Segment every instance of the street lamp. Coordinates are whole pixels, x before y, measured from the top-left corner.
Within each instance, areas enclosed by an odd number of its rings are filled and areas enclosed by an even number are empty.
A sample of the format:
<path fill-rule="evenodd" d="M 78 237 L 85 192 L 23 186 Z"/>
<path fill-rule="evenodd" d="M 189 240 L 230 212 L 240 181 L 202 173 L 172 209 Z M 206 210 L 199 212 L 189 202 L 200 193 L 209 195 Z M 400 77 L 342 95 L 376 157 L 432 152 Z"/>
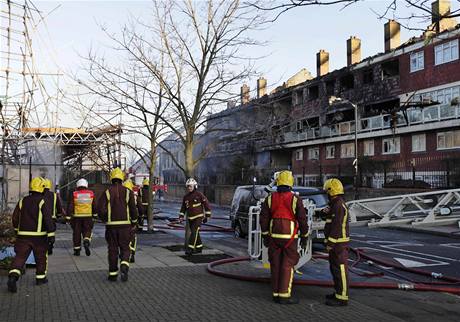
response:
<path fill-rule="evenodd" d="M 354 108 L 355 129 L 354 132 L 354 158 L 353 165 L 355 169 L 354 180 L 354 187 L 355 193 L 354 198 L 355 200 L 359 198 L 358 189 L 358 135 L 357 137 L 358 131 L 358 106 L 352 102 L 346 99 L 343 99 L 339 97 L 331 96 L 329 99 L 329 104 L 330 106 L 334 106 L 343 104 L 350 105 Z"/>

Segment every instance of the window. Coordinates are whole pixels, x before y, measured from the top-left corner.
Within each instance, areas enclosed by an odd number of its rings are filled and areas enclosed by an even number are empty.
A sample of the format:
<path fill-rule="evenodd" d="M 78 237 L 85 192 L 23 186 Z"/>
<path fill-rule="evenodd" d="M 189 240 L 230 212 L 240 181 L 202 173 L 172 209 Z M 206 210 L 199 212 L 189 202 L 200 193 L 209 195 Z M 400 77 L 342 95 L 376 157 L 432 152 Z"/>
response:
<path fill-rule="evenodd" d="M 296 149 L 295 152 L 295 160 L 298 161 L 303 160 L 303 149 Z"/>
<path fill-rule="evenodd" d="M 351 158 L 355 156 L 355 146 L 353 142 L 351 143 L 346 143 L 341 145 L 341 158 Z"/>
<path fill-rule="evenodd" d="M 297 132 L 301 132 L 302 130 L 302 121 L 297 121 L 296 124 L 296 130 Z"/>
<path fill-rule="evenodd" d="M 326 91 L 327 95 L 334 95 L 335 93 L 335 80 L 329 80 L 327 81 L 326 82 Z"/>
<path fill-rule="evenodd" d="M 373 82 L 373 71 L 372 69 L 368 69 L 364 71 L 363 72 L 363 83 L 366 84 L 372 84 Z"/>
<path fill-rule="evenodd" d="M 330 145 L 326 146 L 326 159 L 334 159 L 335 157 L 335 145 Z"/>
<path fill-rule="evenodd" d="M 366 140 L 368 141 L 364 141 L 364 150 L 363 152 L 364 156 L 374 156 L 374 140 Z"/>
<path fill-rule="evenodd" d="M 400 153 L 400 138 L 398 137 L 393 138 L 383 139 L 382 144 L 383 142 L 382 153 L 383 154 L 395 154 Z"/>
<path fill-rule="evenodd" d="M 435 47 L 435 65 L 438 65 L 456 60 L 459 58 L 458 45 L 458 39 L 454 40 L 446 43 L 444 43 Z"/>
<path fill-rule="evenodd" d="M 342 90 L 346 90 L 353 89 L 354 87 L 354 78 L 353 74 L 348 74 L 340 78 L 340 82 L 341 88 Z"/>
<path fill-rule="evenodd" d="M 460 148 L 460 130 L 455 130 L 457 131 L 440 132 L 437 136 L 437 149 L 445 149 Z"/>
<path fill-rule="evenodd" d="M 414 72 L 416 71 L 423 70 L 424 68 L 424 53 L 423 51 L 419 51 L 419 52 L 412 53 L 410 56 L 410 72 Z"/>
<path fill-rule="evenodd" d="M 308 159 L 311 160 L 318 160 L 319 158 L 319 147 L 315 147 L 317 148 L 312 148 L 308 149 Z"/>
<path fill-rule="evenodd" d="M 309 98 L 310 100 L 317 99 L 319 96 L 319 87 L 320 86 L 316 85 L 308 88 Z"/>
<path fill-rule="evenodd" d="M 396 59 L 396 60 L 389 61 L 382 63 L 381 67 L 382 69 L 382 78 L 393 77 L 395 76 L 399 76 L 399 60 Z"/>
<path fill-rule="evenodd" d="M 299 105 L 303 103 L 303 90 L 299 90 L 294 92 L 294 105 Z"/>
<path fill-rule="evenodd" d="M 415 135 L 412 135 L 412 152 L 418 152 L 425 151 L 426 149 L 426 138 L 425 134 L 419 134 Z"/>

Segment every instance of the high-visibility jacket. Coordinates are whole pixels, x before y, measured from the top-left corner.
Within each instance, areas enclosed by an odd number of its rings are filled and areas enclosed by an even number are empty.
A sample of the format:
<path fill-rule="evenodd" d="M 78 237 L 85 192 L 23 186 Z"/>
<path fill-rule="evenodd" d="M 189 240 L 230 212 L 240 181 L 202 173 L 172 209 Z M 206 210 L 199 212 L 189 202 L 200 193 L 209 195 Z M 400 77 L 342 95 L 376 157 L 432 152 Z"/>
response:
<path fill-rule="evenodd" d="M 182 204 L 179 215 L 185 216 L 186 214 L 188 220 L 192 220 L 206 216 L 207 218 L 211 217 L 211 210 L 209 202 L 205 196 L 200 192 L 195 189 L 195 190 L 186 194 L 183 198 Z"/>
<path fill-rule="evenodd" d="M 326 222 L 324 230 L 325 236 L 325 243 L 331 247 L 338 243 L 347 243 L 350 241 L 349 228 L 349 222 L 348 209 L 341 195 L 332 198 L 329 203 L 330 208 L 330 212 L 326 216 Z"/>
<path fill-rule="evenodd" d="M 43 192 L 45 202 L 49 204 L 52 210 L 52 219 L 56 219 L 62 215 L 63 210 L 60 198 L 58 197 L 57 193 L 53 192 L 48 189 L 45 189 L 44 194 Z"/>
<path fill-rule="evenodd" d="M 19 201 L 13 213 L 12 222 L 13 220 L 13 226 L 16 231 L 18 237 L 51 237 L 55 235 L 56 226 L 52 218 L 52 211 L 50 205 L 46 203 L 43 197 L 43 194 L 36 192 L 32 192 L 30 195 L 23 198 Z"/>
<path fill-rule="evenodd" d="M 101 220 L 106 223 L 107 226 L 121 226 L 134 224 L 137 220 L 138 216 L 133 192 L 126 188 L 120 183 L 113 183 L 100 198 L 98 202 L 98 215 Z"/>
<path fill-rule="evenodd" d="M 268 196 L 262 205 L 260 217 L 260 223 L 263 236 L 268 236 L 272 238 L 279 239 L 292 240 L 299 237 L 299 230 L 300 232 L 300 237 L 308 237 L 308 226 L 306 217 L 306 213 L 300 198 L 296 197 L 292 192 L 287 191 L 285 192 L 275 192 Z"/>
<path fill-rule="evenodd" d="M 97 218 L 97 213 L 95 203 L 95 196 L 93 191 L 84 188 L 80 188 L 73 192 L 69 205 L 68 214 L 75 218 L 86 218 L 90 217 Z"/>

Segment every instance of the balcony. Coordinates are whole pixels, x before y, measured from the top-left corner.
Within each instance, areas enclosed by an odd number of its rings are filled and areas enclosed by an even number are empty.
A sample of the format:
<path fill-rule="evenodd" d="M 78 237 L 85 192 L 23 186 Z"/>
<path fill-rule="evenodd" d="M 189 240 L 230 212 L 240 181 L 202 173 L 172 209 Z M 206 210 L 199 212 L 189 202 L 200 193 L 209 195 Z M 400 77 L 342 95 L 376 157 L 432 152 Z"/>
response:
<path fill-rule="evenodd" d="M 407 124 L 402 112 L 398 112 L 396 123 L 397 127 L 409 126 L 443 121 L 451 119 L 460 119 L 460 108 L 447 105 L 438 105 L 429 107 L 422 109 L 411 109 L 407 111 L 407 115 L 409 123 Z M 288 132 L 282 135 L 278 139 L 278 143 L 286 143 L 310 140 L 343 136 L 350 135 L 354 135 L 355 131 L 355 121 L 348 121 L 326 126 L 306 129 L 300 132 Z M 388 129 L 391 127 L 391 120 L 392 116 L 388 114 L 359 119 L 358 133 L 363 133 Z"/>

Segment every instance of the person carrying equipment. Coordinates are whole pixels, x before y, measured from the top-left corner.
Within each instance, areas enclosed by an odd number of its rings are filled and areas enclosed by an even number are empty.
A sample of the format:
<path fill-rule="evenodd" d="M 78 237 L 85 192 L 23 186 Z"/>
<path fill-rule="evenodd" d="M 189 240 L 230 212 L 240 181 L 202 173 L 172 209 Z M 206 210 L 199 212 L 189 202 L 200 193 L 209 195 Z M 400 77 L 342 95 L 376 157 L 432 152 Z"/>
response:
<path fill-rule="evenodd" d="M 291 191 L 294 181 L 291 171 L 281 171 L 276 178 L 277 191 L 270 194 L 265 200 L 262 205 L 260 216 L 260 224 L 264 246 L 268 247 L 268 254 L 271 272 L 271 282 L 273 294 L 273 301 L 282 304 L 294 304 L 298 303 L 298 299 L 292 297 L 292 284 L 294 273 L 294 266 L 298 263 L 300 256 L 298 252 L 298 237 L 301 236 L 301 247 L 305 250 L 307 246 L 308 228 L 306 213 L 302 203 L 302 200 Z"/>

